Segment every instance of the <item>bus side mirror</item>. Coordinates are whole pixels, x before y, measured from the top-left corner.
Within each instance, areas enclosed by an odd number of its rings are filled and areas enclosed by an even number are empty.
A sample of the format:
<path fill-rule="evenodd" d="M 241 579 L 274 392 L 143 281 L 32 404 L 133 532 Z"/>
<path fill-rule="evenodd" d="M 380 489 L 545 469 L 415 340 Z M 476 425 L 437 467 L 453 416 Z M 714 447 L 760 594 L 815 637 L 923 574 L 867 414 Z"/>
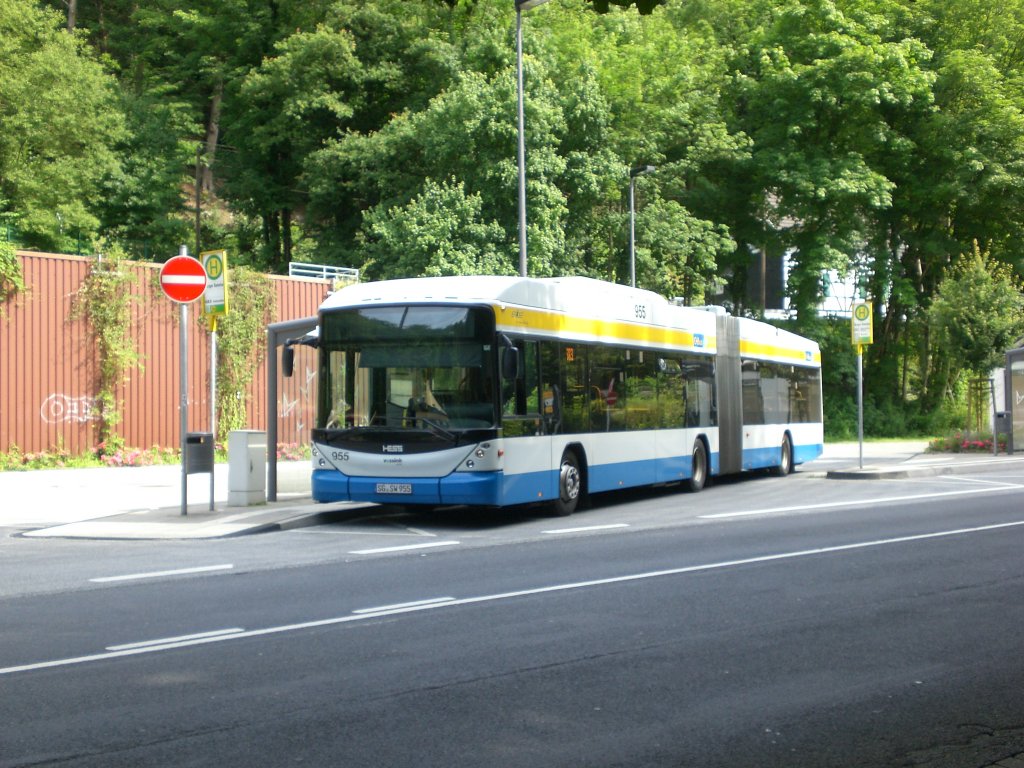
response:
<path fill-rule="evenodd" d="M 289 340 L 284 346 L 282 350 L 282 375 L 285 377 L 292 377 L 294 368 L 294 350 Z"/>
<path fill-rule="evenodd" d="M 502 361 L 501 365 L 502 371 L 502 377 L 506 380 L 511 381 L 516 380 L 519 376 L 519 349 L 513 346 L 508 346 L 503 349 Z"/>
<path fill-rule="evenodd" d="M 304 346 L 315 348 L 319 348 L 319 341 L 318 337 L 312 334 L 308 334 L 300 338 L 288 339 L 284 342 L 282 353 L 281 368 L 283 377 L 292 377 L 294 369 L 294 345 L 300 344 Z"/>

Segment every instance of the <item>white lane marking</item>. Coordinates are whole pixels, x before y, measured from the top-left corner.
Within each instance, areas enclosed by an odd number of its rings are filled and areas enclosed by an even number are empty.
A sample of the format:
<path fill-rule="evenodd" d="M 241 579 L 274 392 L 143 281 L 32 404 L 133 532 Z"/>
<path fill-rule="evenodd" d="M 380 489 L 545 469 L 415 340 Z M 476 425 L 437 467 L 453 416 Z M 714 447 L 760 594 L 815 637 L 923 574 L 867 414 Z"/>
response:
<path fill-rule="evenodd" d="M 453 546 L 461 543 L 458 541 L 451 540 L 449 541 L 441 541 L 410 545 L 358 550 L 349 552 L 349 554 L 367 555 L 372 554 L 387 553 L 439 547 L 446 546 Z"/>
<path fill-rule="evenodd" d="M 70 658 L 0 668 L 0 675 L 54 668 L 239 639 L 259 637 L 316 628 L 345 624 L 387 616 L 466 605 L 480 604 L 517 598 L 589 588 L 764 563 L 790 560 L 813 556 L 874 548 L 884 546 L 988 532 L 1024 526 L 1024 520 L 1018 521 L 942 531 L 789 552 L 612 577 L 458 599 L 442 602 L 426 601 L 369 614 L 350 614 L 343 616 L 221 635 L 178 641 Z"/>
<path fill-rule="evenodd" d="M 172 643 L 176 643 L 193 640 L 197 640 L 212 637 L 219 637 L 244 632 L 244 628 L 231 628 L 161 639 L 152 640 L 113 646 L 108 646 L 105 650 L 112 651 L 120 651 L 132 649 L 166 645 Z"/>
<path fill-rule="evenodd" d="M 699 519 L 723 519 L 789 512 L 809 511 L 823 509 L 859 506 L 871 505 L 904 501 L 915 501 L 946 497 L 999 492 L 1005 492 L 1011 489 L 1019 489 L 1021 486 L 1001 486 L 988 488 L 975 488 L 953 491 L 884 497 L 875 499 L 839 501 L 816 504 L 800 505 L 735 512 L 701 515 Z"/>
<path fill-rule="evenodd" d="M 412 537 L 420 537 L 420 534 L 413 532 L 394 532 L 384 531 L 343 529 L 337 530 L 321 530 L 318 528 L 299 528 L 288 532 L 295 534 L 315 534 L 328 535 L 361 536 L 398 537 L 402 537 L 408 539 Z M 437 534 L 428 534 L 435 537 Z"/>
<path fill-rule="evenodd" d="M 630 527 L 629 524 L 608 524 L 604 525 L 597 525 L 581 527 L 559 529 L 547 530 L 541 532 L 545 534 L 565 534 L 583 532 L 624 528 Z"/>
<path fill-rule="evenodd" d="M 223 564 L 217 565 L 153 572 L 94 578 L 88 580 L 91 582 L 104 583 L 143 579 L 211 572 L 218 571 L 229 570 L 234 568 L 234 564 Z"/>
<path fill-rule="evenodd" d="M 352 611 L 353 614 L 370 614 L 387 613 L 402 609 L 425 606 L 437 605 L 454 601 L 455 597 L 441 597 L 410 602 L 369 608 L 359 609 Z"/>
<path fill-rule="evenodd" d="M 1020 489 L 1022 486 L 1019 481 L 1013 482 L 1002 480 L 986 479 L 962 476 L 949 475 L 944 477 L 952 481 L 957 481 L 965 483 L 973 483 L 985 486 Z"/>

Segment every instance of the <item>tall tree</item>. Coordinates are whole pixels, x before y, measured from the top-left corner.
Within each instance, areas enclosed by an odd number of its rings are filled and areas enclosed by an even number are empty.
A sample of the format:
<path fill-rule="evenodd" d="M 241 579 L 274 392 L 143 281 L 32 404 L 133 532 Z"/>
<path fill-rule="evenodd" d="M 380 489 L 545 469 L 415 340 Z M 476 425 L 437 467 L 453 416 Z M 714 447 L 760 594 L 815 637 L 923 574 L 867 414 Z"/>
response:
<path fill-rule="evenodd" d="M 236 149 L 223 164 L 228 180 L 225 192 L 239 207 L 263 219 L 267 254 L 266 264 L 278 270 L 292 258 L 291 234 L 296 217 L 309 221 L 314 232 L 322 226 L 316 204 L 307 210 L 308 187 L 303 168 L 310 155 L 348 132 L 358 135 L 379 130 L 404 109 L 421 107 L 455 73 L 451 51 L 431 38 L 427 25 L 435 12 L 422 9 L 412 13 L 408 3 L 394 2 L 370 3 L 342 0 L 327 10 L 322 23 L 286 38 L 230 92 L 225 114 L 232 125 L 224 138 Z M 345 206 L 349 213 L 341 223 L 333 210 L 322 214 L 341 226 L 352 243 L 362 209 Z"/>
<path fill-rule="evenodd" d="M 964 0 L 960 2 L 906 4 L 904 12 L 887 14 L 891 37 L 912 37 L 926 42 L 933 54 L 925 64 L 933 80 L 931 104 L 924 111 L 903 111 L 893 121 L 903 140 L 878 160 L 878 166 L 895 185 L 891 207 L 877 215 L 865 265 L 870 277 L 867 288 L 878 306 L 876 342 L 870 350 L 870 387 L 877 400 L 905 399 L 909 382 L 926 408 L 934 406 L 933 371 L 938 361 L 931 348 L 933 340 L 927 310 L 947 269 L 978 242 L 997 259 L 1017 264 L 1022 233 L 1024 134 L 1021 96 L 1014 71 L 1024 50 L 1016 45 L 1024 39 L 1020 3 L 998 4 L 989 0 Z"/>
<path fill-rule="evenodd" d="M 80 39 L 64 30 L 64 20 L 55 12 L 43 10 L 28 0 L 0 0 L 0 202 L 30 245 L 72 251 L 89 245 L 99 229 L 98 207 L 104 180 L 118 171 L 118 160 L 114 147 L 124 134 L 124 121 L 117 98 L 115 82 Z"/>
<path fill-rule="evenodd" d="M 752 137 L 753 149 L 747 172 L 756 180 L 748 206 L 764 215 L 781 247 L 792 249 L 788 291 L 793 305 L 800 315 L 813 315 L 822 297 L 821 273 L 829 268 L 845 271 L 869 239 L 871 222 L 892 204 L 893 182 L 882 172 L 880 156 L 903 149 L 905 139 L 894 126 L 900 114 L 919 111 L 931 103 L 931 75 L 924 67 L 930 53 L 914 39 L 886 41 L 881 34 L 884 18 L 863 11 L 852 2 L 846 12 L 829 0 L 784 3 L 754 35 L 747 53 L 741 57 L 741 72 L 736 83 L 736 127 Z"/>
<path fill-rule="evenodd" d="M 513 272 L 505 248 L 506 233 L 496 222 L 487 221 L 479 194 L 467 195 L 461 183 L 451 181 L 441 184 L 428 179 L 421 194 L 404 206 L 371 210 L 367 217 L 367 276 L 431 276 L 477 274 L 509 274 Z"/>
<path fill-rule="evenodd" d="M 947 393 L 962 371 L 987 376 L 991 370 L 1005 360 L 1005 353 L 1024 333 L 1024 284 L 1008 265 L 994 259 L 975 244 L 972 251 L 958 260 L 946 273 L 939 285 L 935 298 L 929 309 L 928 316 L 936 341 L 937 382 L 933 387 L 932 402 Z"/>

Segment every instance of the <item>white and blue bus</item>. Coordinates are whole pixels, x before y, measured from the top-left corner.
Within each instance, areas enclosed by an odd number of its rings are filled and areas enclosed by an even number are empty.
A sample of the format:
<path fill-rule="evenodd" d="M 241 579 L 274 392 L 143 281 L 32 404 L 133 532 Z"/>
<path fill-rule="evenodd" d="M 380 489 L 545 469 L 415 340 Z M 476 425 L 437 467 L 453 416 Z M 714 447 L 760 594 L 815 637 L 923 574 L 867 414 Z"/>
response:
<path fill-rule="evenodd" d="M 820 347 L 815 342 L 758 321 L 729 316 L 723 309 L 681 307 L 651 292 L 581 277 L 532 279 L 494 276 L 423 278 L 356 284 L 337 291 L 321 305 L 317 337 L 303 341 L 319 349 L 317 426 L 313 431 L 313 499 L 322 502 L 349 500 L 409 505 L 467 505 L 493 507 L 546 502 L 559 514 L 571 514 L 588 494 L 637 486 L 676 483 L 700 491 L 710 476 L 762 468 L 786 475 L 796 465 L 819 456 L 823 447 Z M 284 369 L 289 370 L 291 348 L 286 346 Z"/>

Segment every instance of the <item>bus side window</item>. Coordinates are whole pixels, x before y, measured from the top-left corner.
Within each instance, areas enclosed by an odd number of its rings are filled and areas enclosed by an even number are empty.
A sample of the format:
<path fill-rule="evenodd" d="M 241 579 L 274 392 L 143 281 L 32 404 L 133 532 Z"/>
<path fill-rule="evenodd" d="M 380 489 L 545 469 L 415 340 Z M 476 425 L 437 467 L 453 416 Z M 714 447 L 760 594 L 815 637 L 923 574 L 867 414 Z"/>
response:
<path fill-rule="evenodd" d="M 535 341 L 516 340 L 515 345 L 519 349 L 520 365 L 519 377 L 513 381 L 502 381 L 502 413 L 506 416 L 523 416 L 540 413 L 538 365 L 537 357 L 538 345 Z"/>
<path fill-rule="evenodd" d="M 538 362 L 538 343 L 534 341 L 526 341 L 523 348 L 522 359 L 524 363 L 524 382 L 525 414 L 540 414 L 540 386 Z"/>
<path fill-rule="evenodd" d="M 540 361 L 540 368 L 539 372 L 541 395 L 540 406 L 546 433 L 553 434 L 560 431 L 562 411 L 562 382 L 563 376 L 561 358 L 563 351 L 561 345 L 555 342 L 547 341 L 539 343 Z"/>

